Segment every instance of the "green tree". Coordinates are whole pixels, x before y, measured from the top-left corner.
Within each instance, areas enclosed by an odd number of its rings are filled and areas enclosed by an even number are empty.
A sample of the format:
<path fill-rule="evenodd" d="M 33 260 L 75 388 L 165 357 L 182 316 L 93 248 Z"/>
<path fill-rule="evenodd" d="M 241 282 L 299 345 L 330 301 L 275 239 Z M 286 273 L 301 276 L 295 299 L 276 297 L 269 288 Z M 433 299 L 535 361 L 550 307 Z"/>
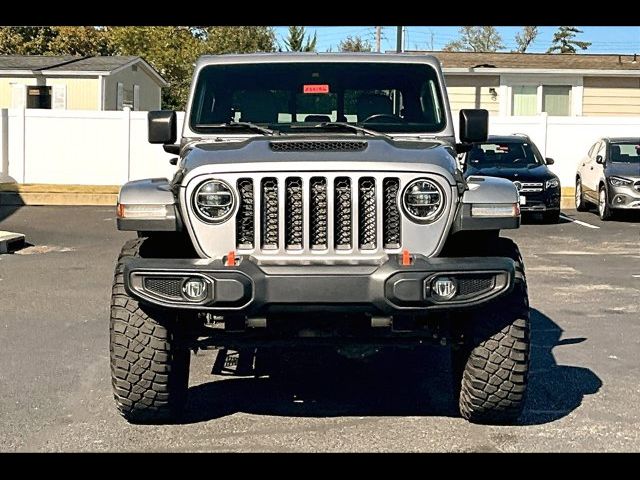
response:
<path fill-rule="evenodd" d="M 188 96 L 191 77 L 194 63 L 201 52 L 202 41 L 195 33 L 193 27 L 177 26 L 143 26 L 138 27 L 110 27 L 106 29 L 109 40 L 109 44 L 116 54 L 141 56 L 155 68 L 169 84 L 168 88 L 163 89 L 163 96 L 162 100 L 163 108 L 180 110 L 184 108 Z"/>
<path fill-rule="evenodd" d="M 285 44 L 288 51 L 297 52 L 315 52 L 316 50 L 317 37 L 315 31 L 312 38 L 308 37 L 305 42 L 306 33 L 304 26 L 290 26 L 288 36 L 285 40 Z"/>
<path fill-rule="evenodd" d="M 522 32 L 517 33 L 515 39 L 517 46 L 516 53 L 525 53 L 528 48 L 535 40 L 538 35 L 539 31 L 537 26 L 524 26 Z"/>
<path fill-rule="evenodd" d="M 372 45 L 368 40 L 364 40 L 359 36 L 352 37 L 348 36 L 339 43 L 338 47 L 341 52 L 370 52 L 372 49 Z"/>
<path fill-rule="evenodd" d="M 554 33 L 551 47 L 547 51 L 547 53 L 576 54 L 576 47 L 582 50 L 585 50 L 593 44 L 591 42 L 579 41 L 574 39 L 578 33 L 584 33 L 575 26 L 560 26 L 558 31 Z"/>
<path fill-rule="evenodd" d="M 276 50 L 276 40 L 275 33 L 272 27 L 260 26 L 217 26 L 213 27 L 207 27 L 195 32 L 202 40 L 202 53 L 207 54 L 242 53 L 263 52 L 271 52 Z"/>
<path fill-rule="evenodd" d="M 460 38 L 445 45 L 444 50 L 449 51 L 487 52 L 495 52 L 504 48 L 501 36 L 495 27 L 491 26 L 464 26 L 459 29 Z"/>

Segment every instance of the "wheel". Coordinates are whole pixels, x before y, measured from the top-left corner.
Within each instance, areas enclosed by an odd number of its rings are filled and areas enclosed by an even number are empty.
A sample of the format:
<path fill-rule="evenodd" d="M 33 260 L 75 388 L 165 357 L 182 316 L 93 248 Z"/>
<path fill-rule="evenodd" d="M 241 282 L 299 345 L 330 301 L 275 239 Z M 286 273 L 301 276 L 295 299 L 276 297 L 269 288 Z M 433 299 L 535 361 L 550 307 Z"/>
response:
<path fill-rule="evenodd" d="M 612 212 L 609 206 L 608 201 L 608 195 L 606 187 L 603 185 L 601 185 L 599 190 L 598 205 L 598 210 L 599 216 L 601 220 L 606 221 L 612 218 Z"/>
<path fill-rule="evenodd" d="M 523 262 L 517 246 L 511 240 L 500 238 L 497 255 L 510 257 L 517 263 L 515 288 L 506 296 L 469 313 L 462 321 L 463 345 L 452 352 L 452 369 L 456 383 L 454 389 L 458 402 L 459 412 L 464 418 L 474 423 L 495 424 L 514 424 L 522 412 L 527 387 L 530 351 L 530 332 L 528 295 Z"/>
<path fill-rule="evenodd" d="M 177 418 L 183 409 L 187 395 L 190 359 L 190 352 L 186 345 L 183 325 L 178 322 L 177 315 L 169 310 L 157 309 L 139 304 L 138 301 L 128 295 L 124 287 L 124 258 L 141 257 L 141 250 L 148 238 L 137 238 L 126 243 L 123 247 L 116 266 L 111 299 L 110 340 L 110 356 L 112 385 L 116 406 L 125 419 L 132 423 L 154 423 L 169 422 Z"/>
<path fill-rule="evenodd" d="M 577 177 L 576 181 L 575 194 L 575 206 L 577 211 L 588 211 L 588 206 L 585 201 L 584 197 L 584 193 L 582 188 L 581 179 Z"/>
<path fill-rule="evenodd" d="M 544 223 L 552 224 L 556 224 L 559 222 L 560 214 L 560 210 L 553 210 L 544 212 L 542 218 Z"/>

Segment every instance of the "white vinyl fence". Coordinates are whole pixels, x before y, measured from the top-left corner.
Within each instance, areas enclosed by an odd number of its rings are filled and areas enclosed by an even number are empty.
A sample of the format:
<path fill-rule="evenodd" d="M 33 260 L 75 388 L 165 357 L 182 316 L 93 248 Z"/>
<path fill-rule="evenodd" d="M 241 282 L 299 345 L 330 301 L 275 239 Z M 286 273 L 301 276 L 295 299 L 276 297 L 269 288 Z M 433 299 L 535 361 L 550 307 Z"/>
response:
<path fill-rule="evenodd" d="M 3 109 L 0 112 L 0 182 L 95 185 L 120 185 L 130 180 L 153 177 L 171 177 L 176 168 L 168 163 L 172 155 L 165 153 L 160 145 L 147 144 L 147 127 L 146 112 L 116 111 L 78 111 Z M 550 167 L 560 178 L 563 186 L 573 186 L 575 172 L 578 162 L 599 136 L 640 136 L 640 117 L 549 117 L 542 115 L 533 117 L 490 117 L 490 134 L 527 133 L 545 156 L 554 158 L 555 164 Z M 179 132 L 185 113 L 178 113 Z"/>

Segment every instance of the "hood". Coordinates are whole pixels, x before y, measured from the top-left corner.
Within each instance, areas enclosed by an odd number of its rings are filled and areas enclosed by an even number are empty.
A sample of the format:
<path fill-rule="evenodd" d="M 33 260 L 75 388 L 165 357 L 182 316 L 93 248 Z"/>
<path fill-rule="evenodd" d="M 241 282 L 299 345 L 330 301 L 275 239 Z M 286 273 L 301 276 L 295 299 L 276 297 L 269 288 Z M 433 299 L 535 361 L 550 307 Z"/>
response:
<path fill-rule="evenodd" d="M 284 136 L 254 137 L 235 142 L 209 141 L 190 144 L 181 161 L 180 167 L 188 177 L 206 173 L 250 171 L 257 172 L 291 170 L 304 171 L 345 170 L 428 171 L 447 177 L 451 183 L 455 184 L 454 175 L 457 168 L 452 145 L 436 140 L 423 140 L 419 141 L 348 135 L 297 135 Z"/>
<path fill-rule="evenodd" d="M 640 163 L 613 162 L 608 162 L 606 168 L 606 175 L 609 176 L 613 175 L 618 176 L 636 178 L 640 178 Z"/>
<path fill-rule="evenodd" d="M 508 179 L 513 181 L 530 182 L 542 182 L 557 177 L 548 168 L 546 165 L 542 165 L 532 168 L 520 167 L 522 168 L 505 168 L 491 167 L 479 168 L 476 166 L 469 165 L 464 175 L 466 177 L 473 175 L 478 175 L 495 177 Z"/>

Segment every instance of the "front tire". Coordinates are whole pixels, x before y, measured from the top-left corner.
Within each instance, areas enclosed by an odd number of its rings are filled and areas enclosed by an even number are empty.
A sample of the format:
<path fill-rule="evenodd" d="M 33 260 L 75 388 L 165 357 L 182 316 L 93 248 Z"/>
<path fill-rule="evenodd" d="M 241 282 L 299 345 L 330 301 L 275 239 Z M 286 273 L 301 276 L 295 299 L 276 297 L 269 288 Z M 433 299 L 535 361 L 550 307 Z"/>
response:
<path fill-rule="evenodd" d="M 580 178 L 579 177 L 576 179 L 575 196 L 575 206 L 577 211 L 583 212 L 588 210 L 588 206 L 584 198 L 584 194 Z"/>
<path fill-rule="evenodd" d="M 599 191 L 599 196 L 598 209 L 599 217 L 602 221 L 606 221 L 611 219 L 613 215 L 612 211 L 609 206 L 608 195 L 607 188 L 603 185 L 601 185 Z"/>
<path fill-rule="evenodd" d="M 508 256 L 516 261 L 516 283 L 511 293 L 471 313 L 464 319 L 461 327 L 463 334 L 463 345 L 459 349 L 452 351 L 452 365 L 456 383 L 455 387 L 461 416 L 474 423 L 493 424 L 511 424 L 516 422 L 523 410 L 528 379 L 530 348 L 529 304 L 524 267 L 518 248 L 511 240 L 501 238 L 496 255 Z"/>
<path fill-rule="evenodd" d="M 183 325 L 178 322 L 177 315 L 169 310 L 163 310 L 141 305 L 137 300 L 129 296 L 124 287 L 124 260 L 128 258 L 139 257 L 141 248 L 149 239 L 139 238 L 125 243 L 119 257 L 115 272 L 111 302 L 110 337 L 110 356 L 113 393 L 117 408 L 126 420 L 132 423 L 160 423 L 174 421 L 183 410 L 187 395 L 190 359 L 190 352 L 186 345 Z"/>

